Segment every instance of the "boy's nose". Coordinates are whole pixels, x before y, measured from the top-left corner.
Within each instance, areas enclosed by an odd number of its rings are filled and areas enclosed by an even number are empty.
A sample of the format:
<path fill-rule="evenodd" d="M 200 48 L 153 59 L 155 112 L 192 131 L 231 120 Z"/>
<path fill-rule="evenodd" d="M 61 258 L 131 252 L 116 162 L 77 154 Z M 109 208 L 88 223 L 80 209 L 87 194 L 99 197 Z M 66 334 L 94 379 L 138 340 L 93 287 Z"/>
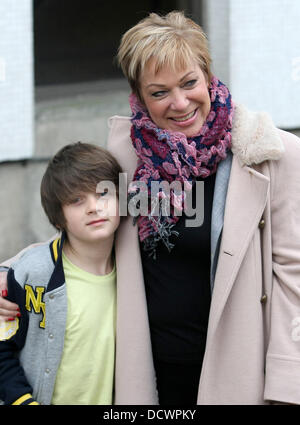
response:
<path fill-rule="evenodd" d="M 94 213 L 97 209 L 97 200 L 95 196 L 91 195 L 90 194 L 87 198 L 87 203 L 86 212 L 89 214 Z"/>

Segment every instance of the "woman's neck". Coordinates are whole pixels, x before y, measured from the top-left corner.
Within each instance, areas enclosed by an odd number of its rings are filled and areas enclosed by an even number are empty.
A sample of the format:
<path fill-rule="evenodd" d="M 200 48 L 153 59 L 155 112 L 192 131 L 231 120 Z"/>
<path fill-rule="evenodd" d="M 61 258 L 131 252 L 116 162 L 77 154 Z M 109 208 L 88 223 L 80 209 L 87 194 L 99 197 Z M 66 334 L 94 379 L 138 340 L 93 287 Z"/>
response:
<path fill-rule="evenodd" d="M 112 271 L 113 267 L 112 249 L 114 240 L 113 237 L 93 243 L 89 243 L 68 237 L 64 244 L 63 250 L 68 259 L 75 265 L 83 270 L 96 275 L 104 275 L 108 274 Z"/>

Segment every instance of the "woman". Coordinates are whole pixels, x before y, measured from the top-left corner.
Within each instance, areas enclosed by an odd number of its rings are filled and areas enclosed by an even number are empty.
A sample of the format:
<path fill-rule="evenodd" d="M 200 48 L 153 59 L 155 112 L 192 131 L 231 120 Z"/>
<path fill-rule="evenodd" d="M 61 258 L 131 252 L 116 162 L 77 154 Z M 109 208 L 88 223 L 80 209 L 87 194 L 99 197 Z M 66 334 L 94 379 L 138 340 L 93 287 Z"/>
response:
<path fill-rule="evenodd" d="M 135 227 L 129 215 L 121 225 L 116 243 L 118 279 L 118 304 L 115 403 L 120 404 L 170 404 L 187 403 L 196 404 L 261 404 L 270 402 L 299 403 L 300 372 L 298 366 L 300 358 L 298 327 L 300 312 L 299 280 L 300 276 L 300 220 L 299 171 L 300 148 L 299 139 L 288 133 L 276 129 L 267 114 L 250 112 L 245 107 L 233 103 L 228 89 L 210 72 L 210 59 L 205 35 L 199 26 L 179 12 L 173 12 L 163 17 L 151 14 L 123 35 L 118 55 L 119 61 L 132 89 L 130 100 L 133 117 L 113 117 L 110 121 L 109 147 L 134 184 L 130 185 L 129 194 L 130 203 L 138 194 L 137 182 L 147 186 L 149 198 L 151 183 L 171 182 L 177 181 L 186 188 L 186 196 L 193 195 L 193 205 L 197 204 L 197 182 L 204 183 L 204 218 L 201 227 L 188 227 L 182 194 L 174 191 L 153 194 L 148 213 L 137 217 Z M 163 213 L 163 199 L 170 200 L 170 214 L 166 217 Z M 0 309 L 3 318 L 8 312 L 8 304 L 1 298 Z M 158 205 L 158 215 L 151 214 L 152 205 Z"/>

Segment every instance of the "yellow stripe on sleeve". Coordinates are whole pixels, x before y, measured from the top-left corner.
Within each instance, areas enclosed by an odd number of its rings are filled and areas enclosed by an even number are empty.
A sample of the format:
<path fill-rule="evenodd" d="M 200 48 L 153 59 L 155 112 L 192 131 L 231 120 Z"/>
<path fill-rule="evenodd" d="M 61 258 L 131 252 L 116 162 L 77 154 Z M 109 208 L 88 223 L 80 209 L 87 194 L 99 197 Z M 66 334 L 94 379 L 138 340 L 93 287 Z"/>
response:
<path fill-rule="evenodd" d="M 27 404 L 29 405 L 39 405 L 39 403 L 35 401 L 33 402 Z"/>
<path fill-rule="evenodd" d="M 22 396 L 14 402 L 13 401 L 12 405 L 20 405 L 26 401 L 27 400 L 33 397 L 32 396 L 32 395 L 28 393 Z"/>

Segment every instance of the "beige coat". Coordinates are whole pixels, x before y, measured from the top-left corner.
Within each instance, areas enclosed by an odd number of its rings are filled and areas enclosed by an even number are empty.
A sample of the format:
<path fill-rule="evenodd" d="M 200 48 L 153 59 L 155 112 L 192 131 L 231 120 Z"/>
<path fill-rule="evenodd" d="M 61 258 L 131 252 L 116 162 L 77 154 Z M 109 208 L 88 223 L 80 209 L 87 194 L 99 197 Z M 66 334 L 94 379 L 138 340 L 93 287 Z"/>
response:
<path fill-rule="evenodd" d="M 237 106 L 235 112 L 232 143 L 233 158 L 225 207 L 224 224 L 212 296 L 206 348 L 199 387 L 198 404 L 262 404 L 271 400 L 300 404 L 300 143 L 298 138 L 286 132 L 276 129 L 266 114 L 250 112 L 241 106 Z M 116 404 L 157 404 L 157 398 L 143 277 L 136 226 L 132 226 L 132 216 L 123 219 L 119 230 L 116 243 L 118 291 L 117 345 L 116 362 Z M 137 160 L 129 139 L 130 120 L 126 117 L 113 117 L 110 121 L 110 133 L 108 145 L 111 151 L 119 160 L 130 181 L 136 167 Z"/>

